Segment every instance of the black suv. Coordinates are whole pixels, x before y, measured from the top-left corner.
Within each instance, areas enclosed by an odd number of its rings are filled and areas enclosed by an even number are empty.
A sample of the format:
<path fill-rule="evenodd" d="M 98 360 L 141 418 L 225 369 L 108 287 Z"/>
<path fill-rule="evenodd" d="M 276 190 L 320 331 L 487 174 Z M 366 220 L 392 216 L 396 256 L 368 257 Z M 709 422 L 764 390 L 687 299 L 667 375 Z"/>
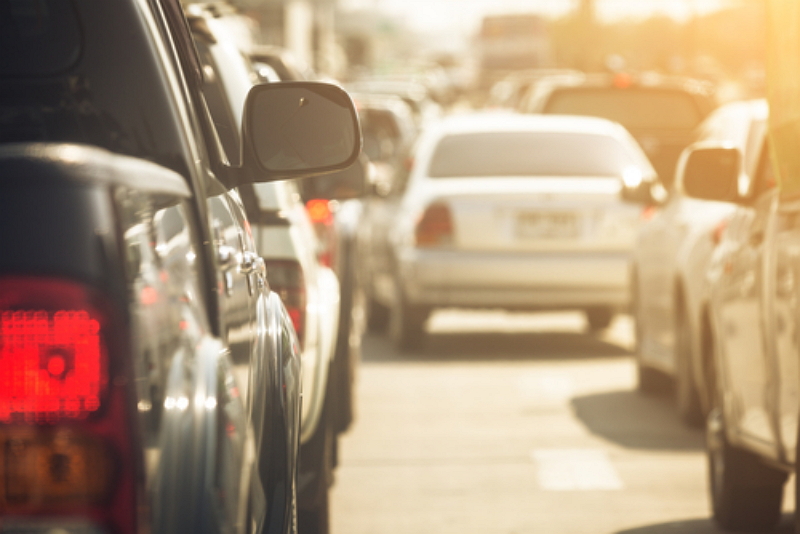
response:
<path fill-rule="evenodd" d="M 242 184 L 344 169 L 356 159 L 359 148 L 358 124 L 350 98 L 335 86 L 305 83 L 253 87 L 246 106 L 241 155 L 226 155 L 205 104 L 202 69 L 178 0 L 0 0 L 0 247 L 0 415 L 0 527 L 7 532 L 45 532 L 56 528 L 69 532 L 291 532 L 294 528 L 300 375 L 296 337 L 283 307 L 269 288 L 235 189 Z"/>

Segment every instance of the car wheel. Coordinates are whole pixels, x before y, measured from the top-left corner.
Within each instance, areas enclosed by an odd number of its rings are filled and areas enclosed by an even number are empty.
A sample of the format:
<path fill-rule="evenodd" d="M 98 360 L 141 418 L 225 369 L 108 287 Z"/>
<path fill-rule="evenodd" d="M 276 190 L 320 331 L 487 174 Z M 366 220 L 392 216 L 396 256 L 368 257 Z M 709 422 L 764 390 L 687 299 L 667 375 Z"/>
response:
<path fill-rule="evenodd" d="M 329 534 L 329 489 L 333 482 L 334 454 L 334 443 L 335 437 L 329 417 L 327 408 L 330 395 L 325 398 L 326 406 L 323 412 L 317 429 L 311 439 L 300 447 L 300 460 L 301 466 L 300 485 L 297 498 L 297 522 L 299 534 Z M 310 475 L 310 480 L 304 481 Z"/>
<path fill-rule="evenodd" d="M 638 279 L 635 270 L 631 278 L 631 312 L 634 324 L 634 349 L 637 377 L 637 386 L 640 393 L 647 395 L 655 395 L 665 393 L 669 388 L 669 383 L 666 377 L 656 370 L 646 365 L 643 360 L 642 347 L 644 336 L 643 324 L 641 310 L 641 303 L 639 298 L 638 285 Z"/>
<path fill-rule="evenodd" d="M 701 428 L 705 420 L 697 388 L 694 381 L 692 372 L 695 356 L 693 348 L 691 328 L 687 312 L 682 309 L 677 315 L 675 320 L 676 336 L 676 349 L 675 354 L 676 362 L 675 385 L 675 395 L 678 411 L 683 421 L 690 426 Z"/>
<path fill-rule="evenodd" d="M 786 473 L 766 465 L 756 456 L 729 444 L 724 431 L 724 419 L 720 410 L 716 408 L 709 415 L 707 426 L 707 454 L 709 469 L 709 478 L 713 515 L 719 526 L 726 530 L 743 531 L 767 531 L 773 529 L 780 520 L 784 484 L 787 477 Z"/>
<path fill-rule="evenodd" d="M 389 334 L 391 340 L 400 350 L 412 350 L 420 348 L 424 342 L 425 332 L 424 326 L 428 316 L 428 310 L 422 307 L 410 305 L 407 301 L 399 284 L 395 282 L 395 297 L 390 309 Z"/>
<path fill-rule="evenodd" d="M 366 304 L 367 328 L 371 333 L 381 333 L 385 332 L 389 324 L 390 313 L 390 309 L 386 306 L 378 302 L 374 298 L 369 297 Z"/>
<path fill-rule="evenodd" d="M 585 310 L 586 319 L 590 330 L 595 331 L 601 330 L 607 328 L 610 324 L 613 318 L 614 314 L 610 308 L 602 307 L 596 307 Z"/>
<path fill-rule="evenodd" d="M 334 361 L 334 376 L 335 386 L 334 391 L 335 397 L 334 430 L 337 434 L 345 432 L 351 425 L 355 417 L 355 384 L 357 368 L 361 359 L 361 346 L 364 327 L 364 315 L 365 301 L 363 290 L 354 289 L 351 298 L 351 305 L 343 310 L 347 314 L 344 324 L 340 323 L 341 327 L 338 336 Z"/>

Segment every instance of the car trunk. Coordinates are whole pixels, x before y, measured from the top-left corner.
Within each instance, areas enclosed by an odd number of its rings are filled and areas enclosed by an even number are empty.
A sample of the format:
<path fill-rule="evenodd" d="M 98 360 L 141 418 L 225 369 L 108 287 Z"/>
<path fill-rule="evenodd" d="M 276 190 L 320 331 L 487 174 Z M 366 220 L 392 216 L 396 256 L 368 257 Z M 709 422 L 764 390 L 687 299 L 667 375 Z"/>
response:
<path fill-rule="evenodd" d="M 614 178 L 554 178 L 539 177 L 535 178 L 493 178 L 438 179 L 433 181 L 435 202 L 447 205 L 451 213 L 453 228 L 452 248 L 465 251 L 498 252 L 551 252 L 618 251 L 629 250 L 632 246 L 639 220 L 640 208 L 621 202 L 619 196 L 621 180 Z"/>

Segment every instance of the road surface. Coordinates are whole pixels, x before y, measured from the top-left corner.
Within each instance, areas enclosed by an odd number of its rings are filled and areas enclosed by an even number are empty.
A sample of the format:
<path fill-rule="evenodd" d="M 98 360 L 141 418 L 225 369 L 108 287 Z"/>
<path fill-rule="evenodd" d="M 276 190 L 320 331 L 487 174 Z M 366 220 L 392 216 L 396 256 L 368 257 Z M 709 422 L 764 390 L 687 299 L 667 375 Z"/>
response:
<path fill-rule="evenodd" d="M 718 532 L 709 517 L 703 433 L 682 425 L 669 398 L 647 397 L 636 392 L 630 317 L 619 316 L 607 331 L 588 334 L 580 314 L 521 314 L 462 312 L 439 312 L 429 323 L 430 335 L 422 352 L 400 355 L 383 337 L 372 335 L 365 337 L 363 361 L 358 378 L 358 411 L 355 426 L 339 440 L 339 466 L 332 494 L 332 534 L 574 534 L 589 533 L 660 534 L 694 534 Z M 793 484 L 789 481 L 781 533 L 792 533 Z"/>

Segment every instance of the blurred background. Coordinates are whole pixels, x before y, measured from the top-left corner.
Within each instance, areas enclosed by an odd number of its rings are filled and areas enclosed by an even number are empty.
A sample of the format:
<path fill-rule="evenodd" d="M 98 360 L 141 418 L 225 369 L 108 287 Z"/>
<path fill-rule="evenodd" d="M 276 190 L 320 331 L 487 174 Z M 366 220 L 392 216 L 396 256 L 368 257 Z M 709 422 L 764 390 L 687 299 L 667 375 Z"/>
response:
<path fill-rule="evenodd" d="M 236 4 L 252 19 L 260 43 L 287 47 L 296 58 L 322 75 L 347 82 L 370 75 L 413 76 L 426 84 L 439 98 L 449 102 L 462 97 L 477 105 L 486 99 L 493 84 L 514 71 L 551 68 L 584 70 L 589 72 L 629 70 L 696 77 L 719 83 L 720 100 L 757 97 L 763 93 L 766 22 L 762 2 L 753 0 L 301 0 L 236 0 Z"/>

